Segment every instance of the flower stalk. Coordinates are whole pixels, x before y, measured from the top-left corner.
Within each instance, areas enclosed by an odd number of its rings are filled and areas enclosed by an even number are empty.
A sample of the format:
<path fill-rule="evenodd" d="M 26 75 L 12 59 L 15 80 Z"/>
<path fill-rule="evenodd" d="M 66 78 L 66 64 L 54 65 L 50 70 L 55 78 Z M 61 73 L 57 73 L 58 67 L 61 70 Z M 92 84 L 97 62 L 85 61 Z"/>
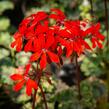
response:
<path fill-rule="evenodd" d="M 47 103 L 46 99 L 45 94 L 41 85 L 39 83 L 39 87 L 41 91 L 44 102 L 45 106 L 45 109 L 48 109 Z"/>
<path fill-rule="evenodd" d="M 104 0 L 105 13 L 105 23 L 107 34 L 107 45 L 109 45 L 109 44 L 108 40 L 109 42 L 108 35 L 108 28 L 109 30 L 108 25 L 109 27 L 108 22 L 108 11 L 107 4 L 107 0 Z"/>
<path fill-rule="evenodd" d="M 35 105 L 36 99 L 37 90 L 34 89 L 34 92 L 32 105 L 32 109 L 35 109 Z"/>
<path fill-rule="evenodd" d="M 105 13 L 105 23 L 107 36 L 107 44 L 106 42 L 107 46 L 108 47 L 109 47 L 109 43 L 108 32 L 109 27 L 107 26 L 109 26 L 108 23 L 108 10 L 107 5 L 108 3 L 107 2 L 109 1 L 105 0 L 104 1 Z M 107 98 L 109 102 L 109 72 L 107 72 L 107 80 L 108 92 L 108 98 Z M 107 48 L 107 50 L 108 50 L 108 49 Z"/>
<path fill-rule="evenodd" d="M 93 16 L 94 11 L 93 10 L 93 2 L 94 1 L 90 0 L 91 10 L 91 15 Z"/>
<path fill-rule="evenodd" d="M 77 83 L 78 91 L 78 95 L 79 101 L 81 99 L 81 95 L 80 86 L 80 72 L 78 63 L 78 59 L 77 61 L 78 57 L 76 53 L 75 58 L 76 69 L 76 73 Z"/>

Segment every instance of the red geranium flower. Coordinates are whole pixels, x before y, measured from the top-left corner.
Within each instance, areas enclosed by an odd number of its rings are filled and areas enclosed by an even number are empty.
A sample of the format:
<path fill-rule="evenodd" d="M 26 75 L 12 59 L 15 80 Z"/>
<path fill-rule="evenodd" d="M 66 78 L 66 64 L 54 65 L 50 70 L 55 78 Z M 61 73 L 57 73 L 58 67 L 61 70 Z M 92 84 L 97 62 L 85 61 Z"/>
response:
<path fill-rule="evenodd" d="M 35 83 L 37 82 L 33 80 L 28 77 L 28 73 L 30 68 L 30 64 L 29 63 L 26 67 L 26 69 L 24 75 L 18 74 L 14 74 L 10 76 L 11 79 L 15 81 L 20 81 L 12 88 L 16 91 L 19 91 L 23 86 L 26 82 L 26 92 L 28 96 L 30 96 L 32 92 L 32 88 L 37 89 L 38 87 L 37 83 Z"/>
<path fill-rule="evenodd" d="M 64 29 L 63 29 L 59 31 L 59 36 L 61 37 L 58 37 L 58 41 L 64 46 L 65 46 L 67 50 L 66 52 L 66 56 L 68 57 L 74 52 L 75 52 L 79 55 L 84 52 L 85 47 L 87 49 L 91 49 L 90 47 L 84 39 L 86 37 L 85 34 L 84 36 L 85 32 L 81 27 L 81 25 L 80 21 L 65 21 L 64 24 Z"/>
<path fill-rule="evenodd" d="M 63 63 L 62 58 L 62 54 L 64 53 L 66 53 L 66 57 L 68 57 L 75 53 L 79 55 L 83 53 L 86 49 L 92 50 L 92 49 L 89 45 L 85 39 L 87 38 L 87 39 L 91 40 L 92 44 L 93 49 L 94 48 L 97 46 L 100 48 L 102 48 L 102 43 L 100 42 L 104 41 L 104 36 L 99 32 L 100 28 L 100 23 L 94 24 L 93 24 L 86 20 L 85 21 L 75 20 L 77 21 L 70 20 L 66 20 L 66 16 L 65 15 L 61 10 L 57 9 L 51 9 L 51 13 L 49 14 L 43 11 L 39 12 L 28 17 L 23 20 L 20 25 L 18 30 L 14 35 L 14 39 L 16 39 L 12 42 L 11 47 L 16 47 L 16 50 L 19 51 L 24 50 L 22 51 L 28 52 L 32 52 L 30 59 L 31 62 L 38 61 L 36 62 L 40 64 L 40 69 L 39 68 L 37 69 L 42 71 L 45 67 L 46 67 L 47 63 L 55 62 L 56 63 Z M 30 68 L 30 64 L 26 66 L 26 70 L 24 74 L 23 75 L 19 74 L 14 74 L 10 77 L 15 81 L 20 81 L 14 86 L 14 90 L 17 91 L 21 89 L 23 86 L 25 82 L 26 84 L 26 93 L 30 96 L 32 92 L 32 88 L 37 89 L 37 83 L 29 77 L 28 73 Z M 52 24 L 50 19 L 54 19 Z"/>
<path fill-rule="evenodd" d="M 53 9 L 55 8 L 51 9 L 51 13 L 52 12 L 49 16 L 49 18 L 56 19 L 54 20 L 60 21 L 64 20 L 66 17 L 64 13 L 59 9 Z"/>
<path fill-rule="evenodd" d="M 94 24 L 89 27 L 85 32 L 87 35 L 91 35 L 92 46 L 94 49 L 97 45 L 100 49 L 101 48 L 103 47 L 101 42 L 99 41 L 104 41 L 104 39 L 105 37 L 99 32 L 100 28 L 100 23 L 98 23 L 96 24 L 94 26 Z"/>
<path fill-rule="evenodd" d="M 39 38 L 36 39 L 36 47 L 34 49 L 35 53 L 31 55 L 33 56 L 30 57 L 30 61 L 35 61 L 39 59 L 40 57 L 40 68 L 42 69 L 46 67 L 47 62 L 49 62 L 48 59 L 48 58 L 52 61 L 50 62 L 54 62 L 58 63 L 59 61 L 58 55 L 57 55 L 53 52 L 52 52 L 50 48 L 53 44 L 55 41 L 55 39 L 53 35 L 52 30 L 49 30 L 47 35 L 41 34 L 40 33 Z"/>
<path fill-rule="evenodd" d="M 17 31 L 14 35 L 15 42 L 14 40 L 11 44 L 12 49 L 13 48 L 16 47 L 16 49 L 18 52 L 21 51 L 23 42 L 22 39 L 23 41 L 22 36 L 22 34 L 18 32 Z"/>

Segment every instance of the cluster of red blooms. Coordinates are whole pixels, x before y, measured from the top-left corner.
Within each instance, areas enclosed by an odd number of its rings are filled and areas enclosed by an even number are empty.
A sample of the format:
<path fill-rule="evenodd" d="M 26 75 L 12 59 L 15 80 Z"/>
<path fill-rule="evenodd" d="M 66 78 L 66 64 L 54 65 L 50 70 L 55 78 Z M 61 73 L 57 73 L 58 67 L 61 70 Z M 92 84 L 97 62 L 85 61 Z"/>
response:
<path fill-rule="evenodd" d="M 46 68 L 47 63 L 55 62 L 56 63 L 60 63 L 61 56 L 64 54 L 68 57 L 72 55 L 73 53 L 77 53 L 79 55 L 81 54 L 87 49 L 91 50 L 96 47 L 102 48 L 102 43 L 100 42 L 104 41 L 104 36 L 99 32 L 100 28 L 100 23 L 95 24 L 88 22 L 90 21 L 71 20 L 67 20 L 66 17 L 62 11 L 58 9 L 51 9 L 51 12 L 49 13 L 42 11 L 32 15 L 24 19 L 19 26 L 19 27 L 18 31 L 14 34 L 14 40 L 11 45 L 12 48 L 16 47 L 16 49 L 19 53 L 22 49 L 23 50 L 26 52 L 32 52 L 32 54 L 30 58 L 30 63 L 34 62 L 35 61 L 39 62 L 40 68 L 42 71 L 45 67 Z M 28 77 L 29 67 L 30 69 L 30 65 L 29 63 L 26 67 L 26 70 L 23 76 L 19 74 L 15 74 L 11 76 L 12 79 L 16 81 L 17 80 L 22 80 L 17 84 L 15 85 L 14 89 L 17 91 L 21 89 L 21 88 L 25 81 L 26 82 L 27 90 L 28 91 L 26 91 L 28 95 L 31 95 L 32 91 L 32 87 L 33 88 L 37 89 L 38 86 L 36 82 Z M 85 39 L 89 39 L 92 43 L 92 48 L 85 40 Z"/>

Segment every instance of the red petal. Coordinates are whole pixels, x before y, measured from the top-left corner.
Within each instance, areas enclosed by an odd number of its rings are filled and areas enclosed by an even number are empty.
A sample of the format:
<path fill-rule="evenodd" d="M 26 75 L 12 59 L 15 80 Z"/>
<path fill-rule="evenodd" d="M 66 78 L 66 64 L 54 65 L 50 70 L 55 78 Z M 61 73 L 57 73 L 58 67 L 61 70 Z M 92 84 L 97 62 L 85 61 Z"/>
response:
<path fill-rule="evenodd" d="M 43 24 L 39 24 L 36 29 L 35 32 L 36 34 L 40 34 L 45 32 L 48 31 L 48 26 L 47 22 L 49 21 L 44 22 L 45 24 L 41 25 Z"/>
<path fill-rule="evenodd" d="M 44 52 L 41 57 L 40 64 L 40 68 L 43 69 L 45 68 L 47 63 L 46 54 Z"/>
<path fill-rule="evenodd" d="M 38 44 L 41 49 L 45 47 L 45 38 L 44 34 L 40 34 L 38 38 Z"/>
<path fill-rule="evenodd" d="M 21 51 L 22 47 L 22 37 L 17 37 L 19 38 L 16 38 L 14 42 L 11 43 L 11 47 L 14 48 L 16 45 L 16 50 L 19 51 Z"/>
<path fill-rule="evenodd" d="M 19 51 L 17 52 L 21 51 L 22 47 L 22 38 L 19 38 L 16 42 L 16 51 Z"/>
<path fill-rule="evenodd" d="M 64 30 L 60 30 L 59 33 L 59 35 L 66 38 L 70 38 L 71 36 L 71 35 L 65 28 Z"/>
<path fill-rule="evenodd" d="M 44 12 L 39 12 L 36 14 L 35 14 L 34 18 L 35 16 L 33 23 L 32 21 L 32 26 L 35 26 L 38 22 L 47 18 L 49 16 Z"/>
<path fill-rule="evenodd" d="M 68 44 L 67 40 L 60 38 L 56 39 L 64 46 L 66 46 L 64 47 L 68 46 Z"/>
<path fill-rule="evenodd" d="M 51 9 L 51 11 L 57 13 L 55 14 L 50 14 L 50 16 L 49 17 L 54 19 L 57 20 L 64 20 L 65 19 L 65 15 L 64 14 L 61 10 L 57 9 Z"/>
<path fill-rule="evenodd" d="M 73 50 L 73 46 L 72 48 L 70 45 L 68 46 L 67 47 L 66 57 L 68 57 L 72 54 Z"/>
<path fill-rule="evenodd" d="M 92 43 L 92 47 L 95 48 L 96 46 L 96 42 L 94 38 L 91 38 Z"/>
<path fill-rule="evenodd" d="M 25 32 L 27 28 L 27 26 L 23 24 L 24 25 L 19 25 L 19 31 L 21 34 L 25 34 Z"/>
<path fill-rule="evenodd" d="M 80 41 L 79 40 L 75 42 L 73 42 L 74 46 L 74 51 L 77 52 L 78 55 L 80 55 L 83 51 L 82 45 Z"/>
<path fill-rule="evenodd" d="M 37 83 L 34 81 L 30 79 L 28 79 L 28 81 L 26 83 L 26 92 L 28 96 L 30 96 L 32 92 L 32 88 L 37 89 L 38 87 Z"/>
<path fill-rule="evenodd" d="M 19 74 L 14 74 L 10 76 L 11 79 L 15 81 L 18 80 L 22 80 L 23 78 L 23 76 Z"/>
<path fill-rule="evenodd" d="M 45 46 L 47 49 L 51 46 L 52 46 L 52 45 L 54 42 L 54 38 L 51 34 L 51 36 L 48 36 L 47 39 Z"/>
<path fill-rule="evenodd" d="M 60 18 L 55 14 L 50 14 L 49 17 L 50 18 L 57 20 Z"/>
<path fill-rule="evenodd" d="M 22 80 L 22 81 L 18 83 L 13 87 L 14 91 L 18 91 L 23 87 L 25 80 Z"/>
<path fill-rule="evenodd" d="M 36 38 L 34 38 L 33 45 L 33 51 L 36 52 L 40 50 L 41 50 L 41 46 L 39 46 L 39 40 Z"/>
<path fill-rule="evenodd" d="M 17 32 L 14 34 L 14 38 L 17 39 L 20 37 L 24 37 L 23 36 L 21 33 Z"/>
<path fill-rule="evenodd" d="M 26 29 L 24 37 L 27 39 L 32 39 L 35 35 L 34 27 L 31 26 Z"/>
<path fill-rule="evenodd" d="M 55 54 L 53 52 L 47 51 L 47 53 L 52 62 L 54 62 L 58 63 L 59 61 L 59 57 Z"/>
<path fill-rule="evenodd" d="M 31 66 L 31 64 L 27 64 L 26 67 L 25 74 L 28 74 L 29 70 Z"/>
<path fill-rule="evenodd" d="M 99 31 L 101 25 L 99 24 L 101 23 L 97 23 L 95 26 L 96 31 Z"/>
<path fill-rule="evenodd" d="M 11 47 L 14 48 L 16 45 L 16 40 L 11 43 Z"/>
<path fill-rule="evenodd" d="M 84 31 L 84 35 L 88 35 L 88 34 L 92 33 L 93 29 L 93 27 L 89 27 L 88 29 Z"/>
<path fill-rule="evenodd" d="M 33 39 L 32 39 L 28 41 L 24 48 L 24 50 L 25 52 L 33 50 L 32 49 L 32 45 Z"/>
<path fill-rule="evenodd" d="M 86 41 L 82 40 L 81 41 L 85 47 L 86 48 L 90 50 L 91 50 L 91 48 Z"/>
<path fill-rule="evenodd" d="M 60 47 L 59 45 L 57 49 L 58 53 L 58 56 L 61 56 L 63 52 L 61 45 Z"/>
<path fill-rule="evenodd" d="M 98 41 L 96 41 L 99 48 L 102 48 L 103 47 L 101 43 L 97 40 Z"/>
<path fill-rule="evenodd" d="M 41 52 L 37 52 L 33 54 L 32 54 L 30 58 L 30 61 L 35 61 L 39 59 L 41 55 Z"/>
<path fill-rule="evenodd" d="M 56 13 L 57 14 L 65 17 L 64 13 L 59 9 L 53 8 L 52 7 L 51 11 Z"/>
<path fill-rule="evenodd" d="M 13 49 L 16 45 L 16 50 L 19 51 L 21 51 L 22 47 L 22 35 L 18 32 L 17 31 L 14 35 L 15 41 L 14 40 L 11 44 L 11 46 Z"/>
<path fill-rule="evenodd" d="M 104 35 L 103 35 L 99 33 L 98 35 L 97 33 L 97 37 L 101 40 L 104 41 L 105 38 Z"/>

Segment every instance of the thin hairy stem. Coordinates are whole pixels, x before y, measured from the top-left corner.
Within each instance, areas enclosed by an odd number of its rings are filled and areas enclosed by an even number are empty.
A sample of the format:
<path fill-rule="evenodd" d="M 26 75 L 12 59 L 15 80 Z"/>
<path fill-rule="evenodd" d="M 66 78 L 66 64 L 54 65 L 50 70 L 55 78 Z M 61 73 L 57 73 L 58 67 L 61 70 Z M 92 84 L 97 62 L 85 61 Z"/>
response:
<path fill-rule="evenodd" d="M 35 109 L 35 103 L 36 103 L 36 94 L 37 94 L 37 90 L 36 89 L 34 89 L 34 94 L 33 94 L 32 109 Z M 36 81 L 38 83 L 38 86 L 41 78 L 41 74 L 40 74 L 40 77 L 38 78 L 38 81 L 36 76 Z M 38 70 L 38 63 L 37 64 L 36 72 L 38 74 L 38 73 L 42 73 L 42 71 L 39 72 Z M 37 76 L 37 75 L 36 75 Z"/>
<path fill-rule="evenodd" d="M 48 109 L 47 103 L 46 99 L 45 94 L 41 85 L 39 83 L 39 87 L 41 91 L 44 102 L 45 106 L 45 109 Z"/>
<path fill-rule="evenodd" d="M 32 109 L 35 109 L 35 105 L 36 99 L 37 90 L 34 90 L 33 100 L 32 105 Z"/>

